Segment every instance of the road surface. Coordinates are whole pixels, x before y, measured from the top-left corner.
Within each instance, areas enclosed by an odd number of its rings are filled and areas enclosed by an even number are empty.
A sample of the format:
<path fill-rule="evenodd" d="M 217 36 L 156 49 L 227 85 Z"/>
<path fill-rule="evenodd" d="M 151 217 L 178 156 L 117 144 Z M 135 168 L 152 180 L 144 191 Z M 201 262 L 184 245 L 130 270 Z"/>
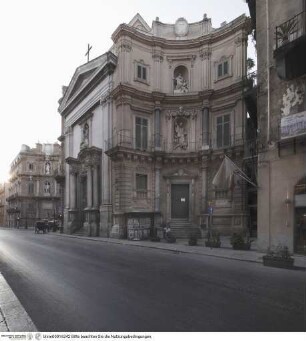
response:
<path fill-rule="evenodd" d="M 198 255 L 184 254 L 159 250 L 98 242 L 52 234 L 35 234 L 31 230 L 0 229 L 0 270 L 39 330 L 44 331 L 143 331 L 163 332 L 196 331 L 202 332 L 216 331 L 305 331 L 306 272 L 301 270 L 288 270 L 265 267 L 261 264 L 222 259 Z"/>

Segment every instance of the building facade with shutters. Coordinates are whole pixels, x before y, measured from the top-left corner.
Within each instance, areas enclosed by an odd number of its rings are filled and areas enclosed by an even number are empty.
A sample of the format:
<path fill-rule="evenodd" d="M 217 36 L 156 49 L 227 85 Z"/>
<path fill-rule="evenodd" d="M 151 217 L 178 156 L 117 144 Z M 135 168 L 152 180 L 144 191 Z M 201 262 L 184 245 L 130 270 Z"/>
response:
<path fill-rule="evenodd" d="M 59 219 L 63 213 L 60 198 L 60 189 L 55 179 L 55 174 L 60 166 L 60 158 L 61 152 L 59 143 L 51 144 L 43 144 L 37 143 L 35 148 L 31 148 L 26 145 L 22 145 L 21 150 L 11 164 L 10 171 L 10 177 L 8 189 L 7 206 L 7 223 L 9 227 L 22 227 L 26 228 L 34 225 L 37 220 L 44 219 L 52 220 Z"/>
<path fill-rule="evenodd" d="M 5 182 L 1 184 L 0 185 L 0 226 L 6 227 L 8 225 L 7 214 L 7 202 L 6 200 L 8 196 L 8 184 L 9 183 Z"/>
<path fill-rule="evenodd" d="M 306 0 L 300 0 L 268 0 L 264 1 L 248 0 L 253 26 L 256 31 L 257 52 L 258 60 L 258 126 L 259 130 L 258 177 L 258 247 L 263 250 L 274 248 L 279 245 L 286 246 L 292 251 L 306 254 L 306 152 L 305 146 L 306 134 L 306 30 Z"/>
<path fill-rule="evenodd" d="M 169 223 L 176 237 L 186 237 L 191 231 L 198 232 L 208 229 L 208 223 L 223 233 L 229 234 L 247 227 L 248 221 L 245 192 L 245 182 L 233 176 L 226 186 L 213 186 L 212 181 L 226 153 L 239 167 L 243 167 L 246 122 L 247 118 L 243 95 L 244 80 L 246 75 L 247 41 L 249 30 L 249 19 L 243 15 L 229 23 L 224 23 L 218 28 L 213 28 L 210 19 L 206 16 L 199 22 L 189 23 L 182 17 L 173 24 L 165 24 L 156 19 L 150 28 L 138 13 L 128 24 L 121 24 L 112 35 L 113 46 L 107 53 L 79 67 L 64 92 L 60 102 L 59 112 L 62 116 L 62 144 L 65 155 L 65 228 L 67 233 L 80 233 L 95 235 L 130 238 L 140 238 L 147 237 L 164 224 Z"/>

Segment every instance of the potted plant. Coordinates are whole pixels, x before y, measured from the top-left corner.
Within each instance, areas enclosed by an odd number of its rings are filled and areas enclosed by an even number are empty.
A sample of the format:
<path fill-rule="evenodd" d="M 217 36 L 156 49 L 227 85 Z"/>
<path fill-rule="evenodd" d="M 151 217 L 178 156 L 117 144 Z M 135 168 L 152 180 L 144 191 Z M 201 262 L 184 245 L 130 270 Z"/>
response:
<path fill-rule="evenodd" d="M 215 248 L 219 248 L 221 246 L 220 235 L 217 231 L 211 230 L 210 229 L 207 233 L 205 242 L 205 246 L 208 247 Z"/>
<path fill-rule="evenodd" d="M 189 236 L 188 245 L 191 246 L 196 246 L 197 244 L 197 235 L 195 233 L 191 233 Z"/>
<path fill-rule="evenodd" d="M 250 240 L 249 236 L 242 233 L 233 233 L 233 234 L 231 237 L 230 242 L 234 250 L 250 250 L 252 240 Z"/>
<path fill-rule="evenodd" d="M 297 22 L 295 18 L 291 19 L 277 27 L 276 33 L 276 37 L 277 41 L 280 41 L 282 45 L 288 42 L 289 40 L 290 34 L 292 34 L 296 28 L 297 24 Z"/>
<path fill-rule="evenodd" d="M 290 254 L 287 246 L 279 245 L 274 252 L 270 249 L 268 249 L 267 254 L 263 256 L 263 262 L 264 266 L 268 266 L 281 268 L 292 269 L 294 266 L 294 259 L 291 254 Z"/>

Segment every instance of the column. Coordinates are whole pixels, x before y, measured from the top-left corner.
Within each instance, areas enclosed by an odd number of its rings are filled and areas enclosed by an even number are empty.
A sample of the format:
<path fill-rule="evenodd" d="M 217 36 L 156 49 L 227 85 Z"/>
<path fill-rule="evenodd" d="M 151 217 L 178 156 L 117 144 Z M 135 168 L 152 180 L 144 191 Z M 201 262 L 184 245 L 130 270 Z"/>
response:
<path fill-rule="evenodd" d="M 87 207 L 90 208 L 92 207 L 92 171 L 91 166 L 88 166 L 87 171 Z"/>
<path fill-rule="evenodd" d="M 154 113 L 154 138 L 155 136 L 154 142 L 154 146 L 156 149 L 160 149 L 161 145 L 160 126 L 160 108 L 155 108 Z"/>
<path fill-rule="evenodd" d="M 160 210 L 160 168 L 156 168 L 155 171 L 155 212 L 159 212 Z"/>
<path fill-rule="evenodd" d="M 75 209 L 76 207 L 76 176 L 75 172 L 71 171 L 70 174 L 70 209 Z"/>
<path fill-rule="evenodd" d="M 201 213 L 207 213 L 207 165 L 203 165 L 205 166 L 202 166 L 202 192 L 201 196 L 202 198 Z"/>
<path fill-rule="evenodd" d="M 207 89 L 211 87 L 211 80 L 210 71 L 211 73 L 210 66 L 210 62 L 211 50 L 208 48 L 204 48 L 204 49 L 200 51 L 200 56 L 202 63 L 202 78 L 201 76 L 202 82 L 202 88 L 203 90 Z"/>
<path fill-rule="evenodd" d="M 93 170 L 93 204 L 94 208 L 98 208 L 98 188 L 99 190 L 98 181 L 98 166 L 96 165 L 94 165 Z"/>
<path fill-rule="evenodd" d="M 206 149 L 210 145 L 209 122 L 210 124 L 209 113 L 209 109 L 208 107 L 204 107 L 202 110 L 202 149 Z"/>

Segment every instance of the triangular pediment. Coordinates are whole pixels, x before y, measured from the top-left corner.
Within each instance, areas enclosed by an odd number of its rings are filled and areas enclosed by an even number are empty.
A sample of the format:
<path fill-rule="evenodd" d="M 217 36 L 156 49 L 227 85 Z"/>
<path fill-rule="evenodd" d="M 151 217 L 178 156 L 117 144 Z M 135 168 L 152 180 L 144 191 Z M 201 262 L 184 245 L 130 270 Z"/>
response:
<path fill-rule="evenodd" d="M 80 89 L 90 78 L 97 69 L 98 68 L 94 68 L 94 69 L 87 71 L 82 74 L 79 75 L 73 88 L 71 91 L 69 96 L 68 99 L 72 97 L 74 93 L 76 93 L 78 89 Z"/>
<path fill-rule="evenodd" d="M 149 26 L 139 13 L 137 13 L 129 23 L 128 25 L 137 29 L 138 30 L 142 31 L 147 33 L 151 31 L 151 28 Z"/>
<path fill-rule="evenodd" d="M 75 72 L 72 78 L 68 87 L 65 91 L 64 96 L 61 100 L 60 105 L 59 112 L 67 105 L 90 83 L 101 70 L 104 66 L 107 59 L 107 54 L 104 54 L 99 57 L 85 64 L 78 67 Z"/>

